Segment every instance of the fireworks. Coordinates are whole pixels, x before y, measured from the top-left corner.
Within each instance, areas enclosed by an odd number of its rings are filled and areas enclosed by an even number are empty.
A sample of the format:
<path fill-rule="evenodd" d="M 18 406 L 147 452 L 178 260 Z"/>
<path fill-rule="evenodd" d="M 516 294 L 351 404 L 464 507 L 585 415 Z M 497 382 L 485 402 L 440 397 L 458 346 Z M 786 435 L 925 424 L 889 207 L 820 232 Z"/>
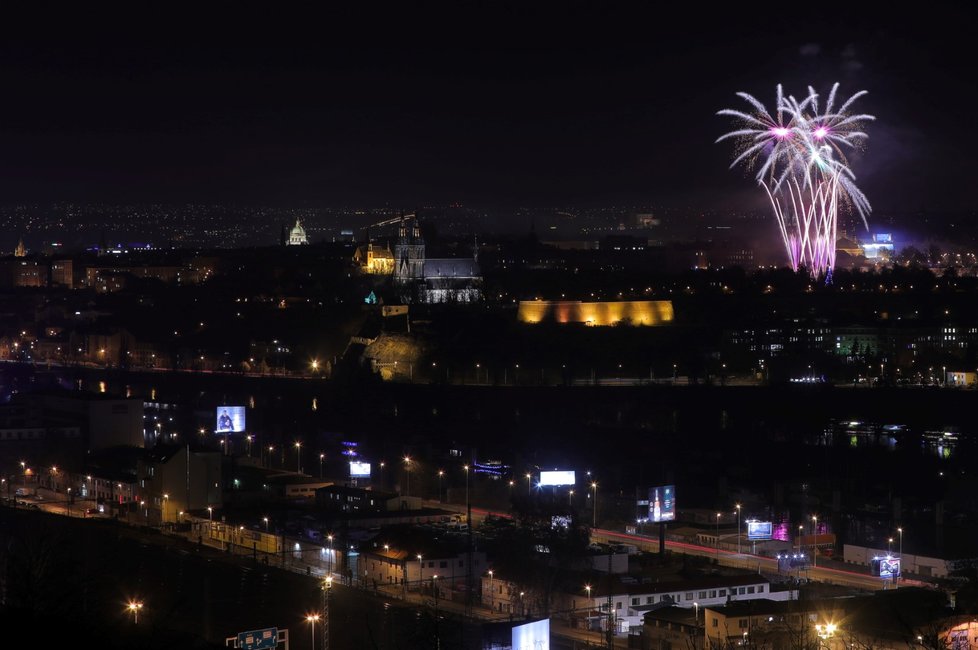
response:
<path fill-rule="evenodd" d="M 749 112 L 730 109 L 721 110 L 717 114 L 735 118 L 738 128 L 721 136 L 716 142 L 732 139 L 738 143 L 739 152 L 730 167 L 741 165 L 756 170 L 755 179 L 765 190 L 772 206 L 791 267 L 795 270 L 806 268 L 813 276 L 830 278 L 834 267 L 839 205 L 848 206 L 859 214 L 865 224 L 872 207 L 855 184 L 855 176 L 847 164 L 846 152 L 861 146 L 868 137 L 862 129 L 864 123 L 875 119 L 872 115 L 850 113 L 851 107 L 866 91 L 856 93 L 836 107 L 838 84 L 834 84 L 820 111 L 820 96 L 809 86 L 807 95 L 801 101 L 786 95 L 778 84 L 774 111 L 769 111 L 761 101 L 746 93 L 736 93 L 751 106 Z"/>

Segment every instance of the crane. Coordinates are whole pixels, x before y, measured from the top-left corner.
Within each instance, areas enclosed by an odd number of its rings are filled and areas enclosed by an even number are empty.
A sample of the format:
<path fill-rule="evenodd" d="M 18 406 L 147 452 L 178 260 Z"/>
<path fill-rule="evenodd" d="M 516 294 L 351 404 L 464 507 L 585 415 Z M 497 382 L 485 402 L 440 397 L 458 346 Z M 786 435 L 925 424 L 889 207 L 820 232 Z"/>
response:
<path fill-rule="evenodd" d="M 413 212 L 407 214 L 403 214 L 396 217 L 379 222 L 362 226 L 361 225 L 360 230 L 369 229 L 377 227 L 382 227 L 398 223 L 402 220 L 415 219 L 417 214 Z"/>

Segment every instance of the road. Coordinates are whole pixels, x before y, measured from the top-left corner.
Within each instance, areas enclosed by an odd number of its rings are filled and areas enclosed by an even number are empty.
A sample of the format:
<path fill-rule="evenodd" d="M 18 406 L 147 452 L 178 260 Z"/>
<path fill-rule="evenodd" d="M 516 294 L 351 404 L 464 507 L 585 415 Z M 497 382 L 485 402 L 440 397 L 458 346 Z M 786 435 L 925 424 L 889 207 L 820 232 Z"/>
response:
<path fill-rule="evenodd" d="M 746 553 L 739 553 L 711 547 L 670 540 L 666 540 L 666 549 L 673 552 L 716 558 L 721 565 L 755 570 L 775 574 L 779 572 L 777 559 Z M 869 575 L 867 566 L 864 571 L 843 569 L 828 566 L 808 567 L 801 576 L 815 581 L 874 591 L 884 589 L 884 583 L 880 578 Z M 658 538 L 596 528 L 592 532 L 592 541 L 600 543 L 630 544 L 644 551 L 658 552 Z M 472 507 L 473 520 L 478 523 L 490 515 L 497 517 L 510 518 L 507 513 Z M 425 504 L 462 513 L 466 510 L 464 505 L 440 503 L 433 501 Z M 930 587 L 929 583 L 908 579 L 902 579 L 898 586 Z M 885 588 L 893 588 L 888 583 Z"/>

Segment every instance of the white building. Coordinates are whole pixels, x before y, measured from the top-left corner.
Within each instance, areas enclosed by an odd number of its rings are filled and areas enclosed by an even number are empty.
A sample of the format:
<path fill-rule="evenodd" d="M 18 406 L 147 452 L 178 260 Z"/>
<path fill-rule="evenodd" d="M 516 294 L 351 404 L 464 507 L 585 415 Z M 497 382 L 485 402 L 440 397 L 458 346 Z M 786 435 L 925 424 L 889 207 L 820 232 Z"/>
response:
<path fill-rule="evenodd" d="M 309 244 L 306 233 L 301 223 L 301 220 L 297 218 L 295 225 L 291 230 L 287 245 L 293 246 L 298 245 L 305 245 Z"/>

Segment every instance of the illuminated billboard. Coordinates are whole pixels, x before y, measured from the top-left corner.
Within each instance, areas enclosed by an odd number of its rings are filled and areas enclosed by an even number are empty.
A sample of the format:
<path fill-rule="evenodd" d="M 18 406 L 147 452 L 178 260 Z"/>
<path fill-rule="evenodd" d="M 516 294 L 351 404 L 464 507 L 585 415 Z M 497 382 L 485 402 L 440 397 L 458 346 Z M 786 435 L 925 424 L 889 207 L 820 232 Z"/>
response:
<path fill-rule="evenodd" d="M 557 486 L 576 485 L 575 471 L 541 471 L 539 484 L 541 487 L 550 486 Z"/>
<path fill-rule="evenodd" d="M 873 557 L 871 564 L 871 571 L 874 576 L 878 576 L 884 579 L 893 579 L 901 575 L 901 559 L 890 556 L 885 557 Z"/>
<path fill-rule="evenodd" d="M 747 521 L 747 538 L 750 540 L 772 540 L 773 532 L 772 522 L 751 521 Z"/>
<path fill-rule="evenodd" d="M 512 628 L 512 650 L 550 650 L 550 627 L 549 618 L 521 625 Z"/>
<path fill-rule="evenodd" d="M 371 467 L 370 463 L 356 461 L 352 461 L 349 463 L 350 467 L 350 477 L 354 478 L 365 477 L 371 477 Z"/>
<path fill-rule="evenodd" d="M 216 410 L 216 420 L 215 433 L 239 433 L 246 431 L 246 407 L 242 406 L 219 406 Z"/>
<path fill-rule="evenodd" d="M 649 492 L 648 519 L 654 522 L 674 521 L 675 517 L 675 486 L 669 485 L 651 488 Z"/>

